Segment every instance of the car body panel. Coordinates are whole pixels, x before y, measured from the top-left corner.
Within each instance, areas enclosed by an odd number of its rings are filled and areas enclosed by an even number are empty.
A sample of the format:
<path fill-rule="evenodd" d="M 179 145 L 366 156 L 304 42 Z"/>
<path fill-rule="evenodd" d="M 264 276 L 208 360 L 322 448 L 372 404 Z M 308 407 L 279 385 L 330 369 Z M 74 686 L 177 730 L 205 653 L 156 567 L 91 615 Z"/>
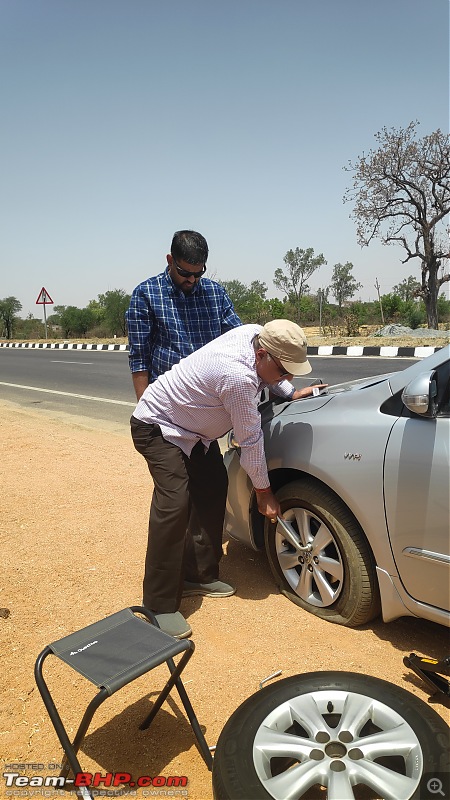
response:
<path fill-rule="evenodd" d="M 278 487 L 304 474 L 312 477 L 337 494 L 350 510 L 365 533 L 377 566 L 384 618 L 392 619 L 403 614 L 413 614 L 442 623 L 448 621 L 450 573 L 449 523 L 450 511 L 449 443 L 450 439 L 449 415 L 433 417 L 411 414 L 400 401 L 400 394 L 409 383 L 423 372 L 440 370 L 441 383 L 448 373 L 450 346 L 402 371 L 332 386 L 324 396 L 292 402 L 266 401 L 260 407 L 267 463 L 272 486 Z M 223 457 L 230 477 L 224 532 L 254 549 L 262 548 L 261 528 L 263 521 L 257 511 L 251 482 L 239 463 L 239 450 L 231 447 Z"/>
<path fill-rule="evenodd" d="M 300 420 L 293 413 L 284 413 L 283 418 L 277 417 L 264 430 L 266 456 L 269 474 L 282 467 L 286 469 L 300 469 L 307 474 L 313 476 L 337 493 L 351 509 L 363 529 L 369 526 L 379 531 L 379 541 L 386 535 L 383 492 L 383 466 L 385 442 L 395 421 L 392 417 L 378 412 L 371 420 L 371 425 L 367 426 L 367 410 L 359 401 L 360 394 L 336 394 L 321 412 L 321 426 L 314 424 L 315 415 L 301 415 Z M 380 405 L 391 394 L 386 382 L 373 387 Z M 391 569 L 392 559 L 386 560 L 384 550 L 379 550 L 377 537 L 375 558 L 386 569 Z M 301 400 L 296 403 L 308 405 L 309 401 Z"/>
<path fill-rule="evenodd" d="M 393 429 L 387 446 L 385 464 L 385 485 L 386 511 L 391 542 L 395 560 L 402 583 L 409 595 L 419 601 L 444 609 L 450 608 L 450 570 L 449 543 L 450 493 L 448 467 L 449 461 L 449 419 L 400 418 Z"/>

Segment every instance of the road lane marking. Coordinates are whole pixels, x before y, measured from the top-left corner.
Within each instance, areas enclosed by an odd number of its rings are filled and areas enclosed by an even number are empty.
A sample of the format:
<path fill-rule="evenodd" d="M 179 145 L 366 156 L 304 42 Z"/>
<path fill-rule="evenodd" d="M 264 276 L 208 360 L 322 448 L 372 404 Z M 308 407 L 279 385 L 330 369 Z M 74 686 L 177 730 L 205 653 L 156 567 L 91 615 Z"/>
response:
<path fill-rule="evenodd" d="M 74 398 L 101 402 L 132 407 L 135 408 L 136 402 L 123 401 L 93 396 L 89 396 L 61 391 L 22 385 L 4 382 L 0 382 L 0 386 L 3 386 L 47 393 Z"/>
<path fill-rule="evenodd" d="M 82 362 L 74 361 L 56 360 L 51 360 L 51 363 L 61 363 L 65 364 L 70 363 L 74 364 L 87 365 L 91 365 L 94 363 L 92 362 Z"/>

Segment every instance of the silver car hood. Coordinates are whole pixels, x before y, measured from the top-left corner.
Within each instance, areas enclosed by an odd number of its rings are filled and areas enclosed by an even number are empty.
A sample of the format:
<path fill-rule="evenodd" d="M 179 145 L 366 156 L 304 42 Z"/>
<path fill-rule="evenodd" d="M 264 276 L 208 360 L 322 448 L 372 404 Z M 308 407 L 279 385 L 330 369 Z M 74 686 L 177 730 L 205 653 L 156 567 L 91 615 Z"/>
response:
<path fill-rule="evenodd" d="M 332 385 L 327 388 L 324 394 L 318 397 L 305 398 L 300 401 L 286 401 L 281 399 L 268 400 L 260 404 L 259 408 L 263 425 L 271 419 L 284 412 L 290 415 L 305 414 L 319 409 L 331 400 L 334 396 L 346 392 L 357 392 L 386 383 L 386 398 L 399 392 L 412 380 L 424 371 L 422 359 L 417 362 L 403 370 L 354 380 Z M 443 347 L 427 358 L 427 369 L 432 369 L 447 360 L 450 356 L 450 345 Z M 296 384 L 295 378 L 292 383 Z"/>
<path fill-rule="evenodd" d="M 383 382 L 388 380 L 391 373 L 367 378 L 359 379 L 329 386 L 323 394 L 317 397 L 308 397 L 297 401 L 287 400 L 287 401 L 280 398 L 268 400 L 260 404 L 259 408 L 263 425 L 271 419 L 284 412 L 291 414 L 304 414 L 313 412 L 327 404 L 334 395 L 344 392 L 357 391 Z"/>

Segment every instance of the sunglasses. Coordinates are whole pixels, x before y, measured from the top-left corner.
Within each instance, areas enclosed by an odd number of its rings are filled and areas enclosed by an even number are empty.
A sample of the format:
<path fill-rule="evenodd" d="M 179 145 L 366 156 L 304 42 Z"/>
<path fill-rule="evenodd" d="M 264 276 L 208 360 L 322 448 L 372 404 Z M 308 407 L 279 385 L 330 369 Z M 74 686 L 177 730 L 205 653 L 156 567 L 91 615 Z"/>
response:
<path fill-rule="evenodd" d="M 204 274 L 207 268 L 205 264 L 200 271 L 189 271 L 179 266 L 175 258 L 172 256 L 176 269 L 179 275 L 186 278 L 191 277 L 198 279 Z"/>
<path fill-rule="evenodd" d="M 278 363 L 278 362 L 271 354 L 267 353 L 267 360 L 272 361 L 278 370 L 279 374 L 279 380 L 281 380 L 287 377 L 287 376 L 291 375 L 291 373 L 287 372 L 281 363 Z"/>

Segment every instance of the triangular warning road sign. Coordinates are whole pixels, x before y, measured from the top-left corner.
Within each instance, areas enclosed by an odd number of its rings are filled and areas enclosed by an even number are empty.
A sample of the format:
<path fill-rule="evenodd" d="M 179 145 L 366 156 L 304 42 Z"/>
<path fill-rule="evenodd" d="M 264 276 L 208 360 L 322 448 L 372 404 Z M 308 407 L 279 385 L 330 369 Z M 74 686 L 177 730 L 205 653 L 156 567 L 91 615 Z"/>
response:
<path fill-rule="evenodd" d="M 36 304 L 53 304 L 54 301 L 52 299 L 45 288 L 43 286 L 36 301 Z"/>

